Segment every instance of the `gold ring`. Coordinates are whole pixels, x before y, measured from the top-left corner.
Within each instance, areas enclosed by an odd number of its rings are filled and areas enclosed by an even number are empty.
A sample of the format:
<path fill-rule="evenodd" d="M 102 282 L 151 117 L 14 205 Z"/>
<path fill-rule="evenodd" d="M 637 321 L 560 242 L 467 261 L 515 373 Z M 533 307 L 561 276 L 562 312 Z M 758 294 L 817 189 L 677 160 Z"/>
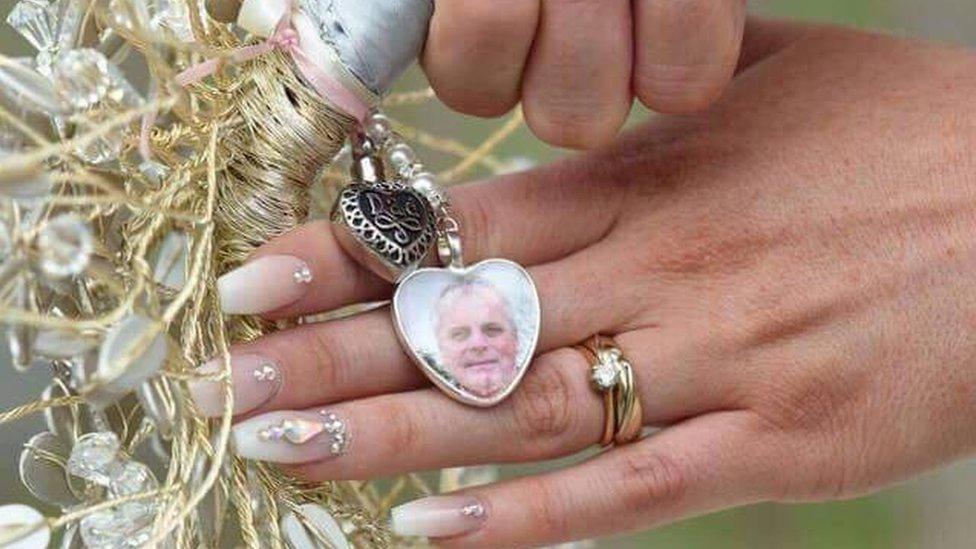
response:
<path fill-rule="evenodd" d="M 612 337 L 597 334 L 575 347 L 591 363 L 591 381 L 595 389 L 603 394 L 606 414 L 605 428 L 600 440 L 601 447 L 612 444 L 624 444 L 635 441 L 642 433 L 642 409 L 638 395 L 633 369 L 629 361 L 625 359 L 621 350 Z"/>

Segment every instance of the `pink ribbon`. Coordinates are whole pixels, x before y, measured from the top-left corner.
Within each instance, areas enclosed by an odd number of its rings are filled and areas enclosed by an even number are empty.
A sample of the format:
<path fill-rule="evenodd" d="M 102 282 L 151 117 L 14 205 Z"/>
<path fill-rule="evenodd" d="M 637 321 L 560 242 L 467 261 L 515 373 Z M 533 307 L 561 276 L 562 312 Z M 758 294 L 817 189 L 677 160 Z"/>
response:
<path fill-rule="evenodd" d="M 300 36 L 292 23 L 292 2 L 289 2 L 283 15 L 271 36 L 263 42 L 235 49 L 226 57 L 210 59 L 190 67 L 176 76 L 175 81 L 181 86 L 185 87 L 201 81 L 217 72 L 226 59 L 239 64 L 254 59 L 278 49 L 289 54 L 295 63 L 299 71 L 316 92 L 324 99 L 361 122 L 367 117 L 371 107 L 357 95 L 314 62 L 302 48 Z M 155 115 L 151 115 L 143 120 L 139 149 L 145 160 L 150 159 L 149 134 Z"/>

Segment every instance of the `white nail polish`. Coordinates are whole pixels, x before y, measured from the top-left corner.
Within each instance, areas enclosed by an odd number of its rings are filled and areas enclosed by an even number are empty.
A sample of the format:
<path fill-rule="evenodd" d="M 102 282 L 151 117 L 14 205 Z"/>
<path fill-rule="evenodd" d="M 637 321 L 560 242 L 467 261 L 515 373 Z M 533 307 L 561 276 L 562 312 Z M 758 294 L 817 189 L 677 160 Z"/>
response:
<path fill-rule="evenodd" d="M 294 256 L 282 255 L 270 255 L 253 260 L 219 278 L 217 284 L 222 311 L 228 314 L 258 314 L 273 311 L 294 303 L 303 297 L 313 279 L 313 274 L 309 266 L 302 260 Z"/>
<path fill-rule="evenodd" d="M 238 415 L 251 411 L 267 403 L 279 393 L 283 385 L 283 377 L 280 369 L 273 361 L 258 355 L 232 355 L 231 360 L 232 383 L 234 399 L 233 414 Z M 224 390 L 222 382 L 200 380 L 189 382 L 188 388 L 201 414 L 207 417 L 219 417 L 224 411 Z M 197 371 L 202 374 L 211 374 L 219 372 L 222 367 L 220 360 L 216 359 L 201 366 Z"/>
<path fill-rule="evenodd" d="M 409 502 L 394 508 L 391 513 L 391 528 L 394 534 L 401 536 L 442 537 L 453 536 L 471 532 L 480 527 L 486 519 L 486 508 L 481 502 L 470 496 L 456 495 L 458 496 L 433 496 Z"/>
<path fill-rule="evenodd" d="M 234 447 L 238 456 L 250 459 L 290 464 L 311 462 L 339 456 L 345 453 L 349 443 L 349 436 L 345 422 L 333 413 L 326 411 L 317 412 L 273 412 L 252 418 L 234 426 L 232 432 Z"/>

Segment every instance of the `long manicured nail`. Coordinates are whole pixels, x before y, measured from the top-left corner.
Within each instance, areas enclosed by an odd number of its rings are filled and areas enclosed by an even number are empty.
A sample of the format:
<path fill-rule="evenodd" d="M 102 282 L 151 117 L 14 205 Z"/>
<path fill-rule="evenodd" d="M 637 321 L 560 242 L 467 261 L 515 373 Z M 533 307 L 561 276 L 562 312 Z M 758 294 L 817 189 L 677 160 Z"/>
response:
<path fill-rule="evenodd" d="M 349 440 L 346 423 L 334 414 L 326 410 L 315 412 L 288 411 L 272 412 L 249 419 L 234 426 L 232 431 L 233 443 L 237 455 L 250 459 L 280 463 L 293 464 L 312 462 L 339 456 L 345 453 Z"/>
<path fill-rule="evenodd" d="M 283 382 L 281 370 L 273 361 L 258 355 L 231 355 L 232 384 L 234 397 L 233 414 L 238 415 L 255 409 L 271 400 L 281 389 Z M 223 386 L 219 381 L 198 380 L 189 383 L 189 390 L 201 414 L 207 417 L 216 417 L 221 415 L 224 409 Z M 211 374 L 219 372 L 222 367 L 219 358 L 203 364 L 197 371 L 202 374 Z"/>
<path fill-rule="evenodd" d="M 302 260 L 296 257 L 285 255 L 272 255 L 258 258 L 220 277 L 217 282 L 222 311 L 228 314 L 258 314 L 273 311 L 298 301 L 306 292 L 313 277 L 309 266 Z"/>
<path fill-rule="evenodd" d="M 474 531 L 482 525 L 486 516 L 486 510 L 483 504 L 473 497 L 457 495 L 458 496 L 433 496 L 406 503 L 394 508 L 391 513 L 391 528 L 394 534 L 401 536 L 441 537 L 453 536 Z"/>

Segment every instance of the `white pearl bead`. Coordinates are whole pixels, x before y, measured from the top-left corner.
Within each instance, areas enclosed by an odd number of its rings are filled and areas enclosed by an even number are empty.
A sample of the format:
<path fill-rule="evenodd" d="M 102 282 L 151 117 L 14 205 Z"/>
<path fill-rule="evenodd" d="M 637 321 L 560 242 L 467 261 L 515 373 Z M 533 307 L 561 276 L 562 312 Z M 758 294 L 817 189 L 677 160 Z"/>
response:
<path fill-rule="evenodd" d="M 434 174 L 427 172 L 417 173 L 410 181 L 410 184 L 412 188 L 421 193 L 426 195 L 437 190 L 436 176 Z"/>
<path fill-rule="evenodd" d="M 365 133 L 375 144 L 380 145 L 390 136 L 392 129 L 392 124 L 389 118 L 382 114 L 377 113 L 369 117 L 365 124 Z"/>
<path fill-rule="evenodd" d="M 411 146 L 401 143 L 392 147 L 388 152 L 387 157 L 390 163 L 396 168 L 401 171 L 410 166 L 416 161 L 416 156 Z"/>

